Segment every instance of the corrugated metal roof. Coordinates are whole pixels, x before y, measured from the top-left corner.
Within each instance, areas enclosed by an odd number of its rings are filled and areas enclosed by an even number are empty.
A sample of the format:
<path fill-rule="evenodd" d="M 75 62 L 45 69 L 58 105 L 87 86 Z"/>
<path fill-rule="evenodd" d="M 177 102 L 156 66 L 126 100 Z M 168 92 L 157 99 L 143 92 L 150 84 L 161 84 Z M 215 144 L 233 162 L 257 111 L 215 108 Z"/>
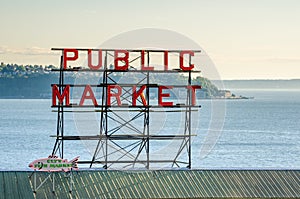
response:
<path fill-rule="evenodd" d="M 29 181 L 28 176 L 28 172 L 0 172 L 0 198 L 3 199 L 8 199 L 13 198 L 11 199 L 18 198 L 34 198 L 33 195 L 34 197 Z"/>
<path fill-rule="evenodd" d="M 54 173 L 55 179 L 55 193 L 52 192 L 52 178 L 48 179 L 36 192 L 36 198 L 137 198 L 234 198 L 300 198 L 300 170 L 168 170 L 134 171 L 118 171 L 112 170 L 94 171 L 76 171 L 72 172 L 73 183 L 72 192 L 70 192 L 70 175 L 65 173 Z M 33 187 L 34 175 L 30 172 L 0 172 L 0 198 L 34 198 Z M 44 172 L 35 172 L 38 186 L 49 174 Z"/>

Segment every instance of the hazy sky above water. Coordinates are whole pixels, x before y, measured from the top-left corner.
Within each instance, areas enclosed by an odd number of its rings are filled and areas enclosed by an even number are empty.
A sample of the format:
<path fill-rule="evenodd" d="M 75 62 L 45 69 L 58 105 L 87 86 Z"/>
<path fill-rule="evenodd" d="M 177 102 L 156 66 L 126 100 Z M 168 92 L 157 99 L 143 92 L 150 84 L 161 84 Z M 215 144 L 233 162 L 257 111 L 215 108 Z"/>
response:
<path fill-rule="evenodd" d="M 188 1 L 170 0 L 159 1 L 159 0 L 144 1 L 135 0 L 121 1 L 112 0 L 108 1 L 96 0 L 83 1 L 75 0 L 54 0 L 50 1 L 40 0 L 0 0 L 0 25 L 1 29 L 0 38 L 0 61 L 6 63 L 31 64 L 59 64 L 59 56 L 49 54 L 51 47 L 95 47 L 114 36 L 127 31 L 144 28 L 156 28 L 172 30 L 188 37 L 198 43 L 207 53 L 215 64 L 222 79 L 283 79 L 300 78 L 300 1 L 296 0 L 191 0 Z"/>

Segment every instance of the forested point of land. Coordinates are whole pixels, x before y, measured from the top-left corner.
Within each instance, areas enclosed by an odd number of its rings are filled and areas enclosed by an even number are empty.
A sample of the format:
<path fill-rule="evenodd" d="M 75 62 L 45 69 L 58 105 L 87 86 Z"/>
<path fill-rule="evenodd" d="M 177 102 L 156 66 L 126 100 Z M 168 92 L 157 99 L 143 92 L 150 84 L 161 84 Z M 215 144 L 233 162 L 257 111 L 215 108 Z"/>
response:
<path fill-rule="evenodd" d="M 51 98 L 52 94 L 51 88 L 51 84 L 58 84 L 59 78 L 59 72 L 53 72 L 52 69 L 58 69 L 52 65 L 45 66 L 39 65 L 27 65 L 7 64 L 1 63 L 0 68 L 0 98 L 26 98 L 30 99 L 41 98 Z M 202 98 L 211 98 L 220 96 L 222 94 L 215 85 L 211 83 L 211 81 L 206 78 L 198 76 L 192 79 L 192 84 L 197 85 L 201 85 L 202 89 L 197 94 Z M 65 83 L 72 84 L 80 82 L 80 83 L 89 84 L 89 82 L 93 82 L 102 83 L 102 78 L 100 73 L 74 73 L 66 73 L 65 78 Z M 161 85 L 186 85 L 187 81 L 187 76 L 176 74 L 158 74 L 151 76 L 151 82 Z M 121 82 L 124 81 L 128 83 L 136 83 L 139 78 L 137 74 L 114 73 L 114 78 Z"/>

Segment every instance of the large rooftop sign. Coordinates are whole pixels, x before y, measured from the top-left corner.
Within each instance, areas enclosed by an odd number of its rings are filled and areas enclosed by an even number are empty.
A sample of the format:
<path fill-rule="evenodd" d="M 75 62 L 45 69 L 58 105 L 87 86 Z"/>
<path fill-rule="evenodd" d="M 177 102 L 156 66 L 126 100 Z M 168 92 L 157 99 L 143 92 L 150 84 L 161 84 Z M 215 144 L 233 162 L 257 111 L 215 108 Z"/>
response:
<path fill-rule="evenodd" d="M 65 140 L 85 140 L 90 151 L 94 151 L 91 160 L 80 160 L 78 164 L 100 165 L 104 168 L 156 168 L 162 166 L 191 168 L 191 138 L 194 134 L 192 132 L 192 113 L 197 112 L 200 107 L 197 103 L 196 95 L 201 86 L 192 84 L 195 77 L 200 75 L 200 71 L 196 71 L 194 62 L 197 56 L 201 56 L 200 51 L 188 50 L 109 49 L 52 48 L 61 52 L 61 61 L 60 68 L 53 71 L 59 72 L 59 82 L 52 85 L 52 108 L 57 108 L 58 117 L 56 140 L 52 154 L 59 153 L 63 159 Z M 73 113 L 75 118 L 78 118 L 77 129 L 79 133 L 64 135 L 64 113 Z M 172 116 L 173 128 L 163 130 L 167 115 Z M 87 121 L 90 115 L 88 126 L 83 124 L 80 119 Z M 150 122 L 150 117 L 156 120 L 155 126 Z M 173 149 L 168 149 L 169 144 Z M 89 126 L 93 127 L 88 131 Z"/>
<path fill-rule="evenodd" d="M 66 71 L 79 71 L 100 72 L 104 71 L 111 72 L 135 72 L 164 73 L 181 72 L 183 73 L 198 72 L 193 70 L 195 67 L 191 60 L 201 51 L 187 50 L 135 50 L 113 49 L 86 49 L 64 48 L 54 48 L 51 50 L 57 50 L 62 51 L 62 64 L 59 70 Z M 92 87 L 106 87 L 105 91 L 107 97 L 106 106 L 122 106 L 122 96 L 124 95 L 122 87 L 131 87 L 131 104 L 128 106 L 148 106 L 149 104 L 145 96 L 146 88 L 156 88 L 157 90 L 158 106 L 174 106 L 174 103 L 168 99 L 175 85 L 168 85 L 146 84 L 139 85 L 135 84 L 129 85 L 123 85 L 115 83 L 104 83 L 106 84 L 90 85 L 79 85 L 84 87 L 80 101 L 75 105 L 82 107 L 87 106 L 87 101 L 92 102 L 93 106 L 99 106 Z M 58 88 L 58 87 L 55 83 L 52 87 L 52 106 L 63 105 L 70 106 L 70 87 L 75 86 L 69 84 L 63 85 L 63 90 Z M 185 89 L 191 92 L 192 105 L 196 105 L 196 90 L 202 88 L 198 85 L 192 85 L 191 81 L 185 87 Z M 85 59 L 86 67 L 71 67 L 70 65 L 81 59 Z M 177 58 L 178 62 L 177 66 L 169 67 L 169 61 L 172 54 L 172 60 Z M 155 55 L 157 60 L 160 64 L 154 63 L 150 64 L 150 58 Z M 112 63 L 108 69 L 107 67 L 107 57 L 109 56 Z M 140 61 L 134 68 L 130 63 Z M 117 102 L 112 105 L 112 101 Z M 142 102 L 137 105 L 137 101 Z"/>

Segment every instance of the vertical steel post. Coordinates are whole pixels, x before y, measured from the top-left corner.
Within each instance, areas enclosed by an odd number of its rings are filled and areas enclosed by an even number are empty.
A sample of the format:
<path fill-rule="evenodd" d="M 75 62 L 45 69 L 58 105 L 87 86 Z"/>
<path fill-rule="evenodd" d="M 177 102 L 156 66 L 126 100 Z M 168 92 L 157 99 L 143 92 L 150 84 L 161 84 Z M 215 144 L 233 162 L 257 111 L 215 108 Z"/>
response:
<path fill-rule="evenodd" d="M 192 93 L 190 89 L 188 89 L 188 104 L 189 108 L 188 106 L 189 113 L 188 124 L 189 138 L 188 136 L 189 141 L 188 146 L 188 168 L 191 169 L 191 134 L 192 136 L 191 131 L 191 114 L 192 98 Z M 191 71 L 189 71 L 188 84 L 190 87 L 191 85 L 191 79 L 192 79 L 191 75 Z M 191 65 L 191 54 L 189 57 L 189 65 Z"/>
<path fill-rule="evenodd" d="M 61 140 L 62 138 L 61 143 L 62 141 L 61 146 L 61 157 L 63 160 L 64 156 L 64 109 L 63 104 L 59 105 L 61 106 Z M 61 76 L 60 85 L 60 93 L 61 95 L 63 91 L 62 90 L 64 83 L 64 77 L 63 66 L 63 62 L 61 65 L 61 69 L 60 74 L 61 72 L 60 78 Z M 64 58 L 63 56 L 62 61 Z"/>
<path fill-rule="evenodd" d="M 147 136 L 146 140 L 147 138 L 146 148 L 147 160 L 147 164 L 146 168 L 149 169 L 150 167 L 150 142 L 149 138 L 150 134 L 149 126 L 149 122 L 150 116 L 149 118 L 149 113 L 150 107 L 149 109 L 150 101 L 150 97 L 149 86 L 147 86 L 146 90 L 147 102 L 147 106 L 149 107 L 147 107 L 145 112 L 146 116 L 146 122 L 145 120 L 146 124 Z M 147 59 L 148 57 L 147 63 L 148 61 L 148 66 L 150 66 L 150 53 L 148 50 L 148 55 Z M 147 85 L 151 84 L 150 83 L 149 76 L 149 72 L 147 72 Z"/>
<path fill-rule="evenodd" d="M 54 156 L 58 150 L 62 159 L 63 157 L 63 152 L 64 154 L 63 147 L 63 138 L 64 132 L 63 134 L 64 128 L 64 115 L 63 104 L 61 104 L 59 103 L 57 111 L 57 126 L 56 141 L 52 152 L 52 156 Z M 58 84 L 60 95 L 63 91 L 64 78 L 63 65 L 63 60 L 64 58 L 62 54 L 61 56 L 60 66 L 59 81 L 59 86 Z"/>
<path fill-rule="evenodd" d="M 33 192 L 36 193 L 37 188 L 35 187 L 37 186 L 36 179 L 36 171 L 34 171 L 34 188 Z"/>
<path fill-rule="evenodd" d="M 69 192 L 71 193 L 72 192 L 73 184 L 73 177 L 72 170 L 71 168 L 70 175 L 70 188 Z"/>
<path fill-rule="evenodd" d="M 105 104 L 106 106 L 105 98 L 106 92 L 107 94 L 107 89 L 104 85 L 106 84 L 106 79 L 107 75 L 106 70 L 104 70 L 102 78 L 102 95 L 101 100 L 102 98 L 101 105 L 100 120 L 100 124 L 99 135 L 102 136 L 104 130 L 103 130 L 105 122 L 106 122 L 104 118 L 104 110 L 107 110 Z M 97 154 L 101 151 L 98 151 L 101 149 L 103 145 L 102 144 L 102 137 L 98 142 L 92 158 L 92 160 L 90 164 L 90 168 L 91 168 L 93 164 L 96 159 Z M 105 57 L 104 64 L 104 68 L 107 68 L 107 52 Z"/>
<path fill-rule="evenodd" d="M 55 190 L 55 175 L 53 171 L 52 176 L 52 181 L 53 179 L 52 186 L 52 191 L 54 194 Z"/>
<path fill-rule="evenodd" d="M 107 56 L 108 54 L 106 50 L 105 61 L 104 71 L 105 75 L 105 87 L 106 85 L 105 93 L 105 163 L 104 168 L 107 169 L 108 167 L 108 102 L 107 104 L 108 96 L 107 94 L 108 90 L 107 86 L 108 80 L 107 82 L 108 78 L 108 74 L 107 69 L 108 71 L 107 64 Z"/>

